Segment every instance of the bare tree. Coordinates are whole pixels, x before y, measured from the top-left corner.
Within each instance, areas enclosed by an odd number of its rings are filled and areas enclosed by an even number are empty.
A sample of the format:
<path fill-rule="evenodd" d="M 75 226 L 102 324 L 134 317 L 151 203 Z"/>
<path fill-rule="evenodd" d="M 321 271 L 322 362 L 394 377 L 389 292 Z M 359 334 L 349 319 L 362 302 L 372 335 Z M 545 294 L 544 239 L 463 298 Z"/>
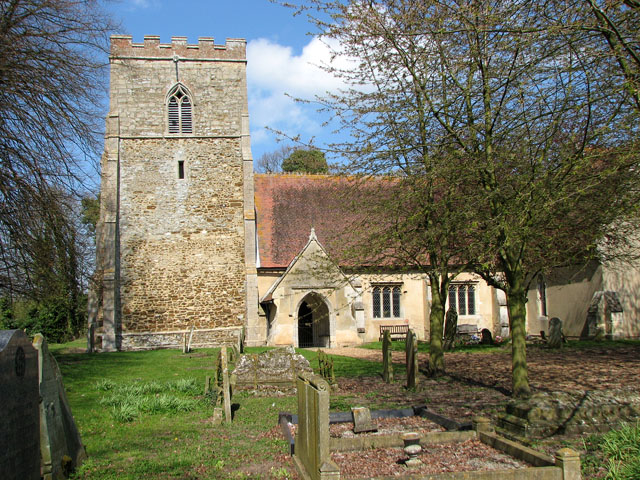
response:
<path fill-rule="evenodd" d="M 277 173 L 282 171 L 282 162 L 294 151 L 294 147 L 287 145 L 281 145 L 279 148 L 271 152 L 264 152 L 256 162 L 256 170 L 260 173 Z"/>
<path fill-rule="evenodd" d="M 62 243 L 71 241 L 75 230 L 72 225 L 62 226 L 59 221 L 70 221 L 65 212 L 71 194 L 83 193 L 88 173 L 94 171 L 100 146 L 103 112 L 102 100 L 106 89 L 106 55 L 109 35 L 113 28 L 110 18 L 101 10 L 100 2 L 91 0 L 1 0 L 0 5 L 0 271 L 0 290 L 25 295 L 38 295 L 35 278 L 43 273 L 34 261 L 37 256 L 36 243 L 44 253 L 49 249 L 64 250 Z M 78 275 L 72 256 L 58 256 L 59 261 L 66 257 L 65 277 Z"/>
<path fill-rule="evenodd" d="M 370 174 L 393 173 L 430 187 L 417 189 L 424 201 L 404 203 L 409 212 L 396 217 L 415 234 L 400 237 L 400 244 L 390 244 L 397 251 L 414 248 L 413 238 L 426 231 L 421 255 L 441 252 L 446 269 L 467 262 L 492 285 L 506 291 L 512 339 L 513 394 L 522 397 L 530 393 L 526 361 L 525 330 L 527 290 L 540 271 L 558 266 L 580 263 L 597 256 L 604 241 L 618 242 L 625 237 L 609 226 L 637 206 L 637 153 L 638 117 L 611 69 L 610 57 L 602 54 L 601 41 L 586 28 L 558 28 L 584 23 L 584 13 L 558 2 L 508 1 L 479 2 L 392 0 L 374 2 L 317 0 L 310 3 L 320 15 L 310 14 L 324 37 L 337 40 L 338 48 L 333 54 L 353 60 L 346 69 L 327 67 L 353 87 L 323 99 L 324 103 L 353 135 L 348 141 L 331 147 L 350 156 L 353 170 Z M 458 211 L 444 229 L 436 216 L 413 207 L 443 201 Z M 440 282 L 451 274 L 430 261 L 421 265 Z M 444 309 L 438 312 L 440 329 L 432 334 L 441 337 Z M 463 241 L 450 242 L 456 233 Z"/>

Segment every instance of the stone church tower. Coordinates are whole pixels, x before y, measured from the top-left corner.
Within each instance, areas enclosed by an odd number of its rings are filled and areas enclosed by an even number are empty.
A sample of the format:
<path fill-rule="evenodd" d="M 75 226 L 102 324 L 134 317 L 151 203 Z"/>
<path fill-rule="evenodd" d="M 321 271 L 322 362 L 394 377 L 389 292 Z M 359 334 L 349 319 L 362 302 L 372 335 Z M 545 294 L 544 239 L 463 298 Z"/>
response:
<path fill-rule="evenodd" d="M 101 209 L 97 235 L 97 267 L 94 285 L 89 301 L 89 348 L 106 351 L 180 346 L 193 327 L 193 344 L 197 347 L 236 342 L 244 330 L 248 344 L 260 336 L 256 330 L 257 314 L 257 290 L 253 169 L 250 145 L 247 94 L 245 40 L 227 39 L 226 45 L 214 45 L 213 38 L 200 38 L 197 45 L 188 45 L 185 37 L 173 37 L 171 44 L 161 44 L 157 36 L 145 36 L 143 44 L 132 43 L 131 36 L 113 36 L 111 47 L 110 111 L 106 121 L 105 149 L 102 161 Z"/>

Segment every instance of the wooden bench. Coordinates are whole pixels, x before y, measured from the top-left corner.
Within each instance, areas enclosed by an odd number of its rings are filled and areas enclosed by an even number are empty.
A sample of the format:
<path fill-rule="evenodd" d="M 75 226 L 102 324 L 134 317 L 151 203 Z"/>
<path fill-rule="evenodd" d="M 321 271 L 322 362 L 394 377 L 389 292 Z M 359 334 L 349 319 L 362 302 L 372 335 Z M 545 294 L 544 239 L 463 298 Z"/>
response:
<path fill-rule="evenodd" d="M 481 332 L 480 331 L 477 325 L 473 324 L 460 324 L 458 325 L 457 326 L 457 334 L 460 335 L 469 335 L 467 336 L 477 335 Z"/>
<path fill-rule="evenodd" d="M 389 331 L 391 336 L 391 340 L 405 340 L 407 336 L 410 325 L 404 324 L 402 325 L 380 325 L 379 329 L 380 329 L 379 341 L 382 341 L 384 333 L 384 331 Z"/>

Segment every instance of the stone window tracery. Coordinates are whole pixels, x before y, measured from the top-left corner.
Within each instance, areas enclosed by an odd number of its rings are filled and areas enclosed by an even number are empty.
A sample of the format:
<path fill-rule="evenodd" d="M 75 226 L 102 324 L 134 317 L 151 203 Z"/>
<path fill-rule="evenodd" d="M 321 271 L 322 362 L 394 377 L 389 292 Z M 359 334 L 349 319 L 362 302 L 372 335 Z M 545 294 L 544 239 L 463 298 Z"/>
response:
<path fill-rule="evenodd" d="M 394 285 L 383 285 L 379 286 L 375 286 L 372 291 L 373 315 L 374 318 L 399 318 L 401 314 L 401 291 L 400 286 Z"/>
<path fill-rule="evenodd" d="M 452 284 L 449 288 L 449 295 L 448 302 L 450 307 L 453 306 L 459 315 L 476 315 L 476 286 L 473 284 Z"/>
<path fill-rule="evenodd" d="M 169 94 L 167 103 L 168 107 L 168 132 L 171 134 L 181 134 L 193 133 L 192 102 L 186 88 L 181 84 L 176 84 Z"/>

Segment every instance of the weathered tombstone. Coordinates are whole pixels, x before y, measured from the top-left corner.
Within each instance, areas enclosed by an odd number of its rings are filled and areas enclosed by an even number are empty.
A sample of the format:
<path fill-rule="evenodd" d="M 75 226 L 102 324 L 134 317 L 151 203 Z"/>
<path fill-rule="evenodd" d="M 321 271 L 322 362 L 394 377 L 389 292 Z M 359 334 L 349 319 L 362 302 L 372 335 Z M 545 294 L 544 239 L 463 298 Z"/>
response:
<path fill-rule="evenodd" d="M 549 335 L 549 339 L 547 344 L 549 348 L 561 348 L 563 340 L 562 327 L 562 321 L 558 317 L 554 317 L 550 319 Z"/>
<path fill-rule="evenodd" d="M 405 340 L 405 359 L 406 363 L 408 363 L 412 344 L 412 339 L 414 335 L 414 333 L 412 329 L 408 329 L 407 334 Z"/>
<path fill-rule="evenodd" d="M 354 433 L 358 433 L 369 432 L 377 431 L 377 426 L 373 422 L 371 416 L 370 410 L 365 407 L 353 407 L 351 410 L 353 418 L 354 424 Z"/>
<path fill-rule="evenodd" d="M 486 328 L 485 328 L 481 330 L 481 338 L 480 343 L 484 345 L 493 345 L 493 339 L 492 334 L 490 330 Z"/>
<path fill-rule="evenodd" d="M 445 325 L 445 329 L 443 343 L 443 350 L 448 351 L 452 350 L 455 340 L 457 329 L 458 315 L 457 311 L 455 307 L 451 306 L 446 314 Z"/>
<path fill-rule="evenodd" d="M 391 340 L 391 336 L 389 331 L 385 329 L 383 336 L 382 352 L 383 354 L 383 380 L 387 383 L 392 383 L 394 379 L 393 368 L 392 363 Z"/>
<path fill-rule="evenodd" d="M 297 377 L 298 423 L 294 460 L 296 467 L 303 478 L 309 478 L 313 480 L 340 480 L 339 467 L 331 460 L 329 444 L 329 392 L 330 388 L 327 382 L 319 375 L 312 375 L 302 372 Z"/>
<path fill-rule="evenodd" d="M 407 389 L 414 389 L 417 384 L 418 362 L 418 345 L 417 338 L 410 329 L 411 335 L 411 346 L 408 350 L 407 363 Z"/>
<path fill-rule="evenodd" d="M 225 416 L 225 420 L 228 424 L 232 421 L 231 402 L 231 395 L 229 377 L 228 363 L 227 358 L 227 351 L 226 347 L 222 347 L 220 351 L 221 364 L 222 374 L 222 380 L 223 396 Z"/>
<path fill-rule="evenodd" d="M 226 347 L 222 347 L 217 355 L 214 367 L 214 380 L 213 385 L 215 389 L 215 402 L 214 417 L 214 423 L 215 421 L 215 416 L 217 412 L 217 408 L 224 407 L 225 420 L 228 424 L 232 420 L 231 411 L 231 387 L 228 368 L 227 353 Z"/>
<path fill-rule="evenodd" d="M 0 336 L 0 418 L 0 477 L 9 480 L 23 480 L 40 479 L 40 450 L 38 370 L 37 353 L 28 337 L 20 330 L 2 330 Z"/>
<path fill-rule="evenodd" d="M 292 391 L 295 389 L 297 374 L 301 372 L 313 372 L 309 363 L 301 354 L 296 354 L 295 349 L 291 348 L 278 348 L 259 354 L 245 354 L 240 356 L 232 375 L 232 383 L 237 390 L 271 390 L 275 389 Z"/>
<path fill-rule="evenodd" d="M 42 475 L 45 480 L 63 478 L 68 476 L 87 456 L 77 428 L 67 399 L 62 380 L 62 376 L 55 359 L 49 351 L 45 338 L 40 334 L 36 334 L 32 344 L 38 353 L 38 363 L 40 403 L 40 448 L 42 463 Z"/>

